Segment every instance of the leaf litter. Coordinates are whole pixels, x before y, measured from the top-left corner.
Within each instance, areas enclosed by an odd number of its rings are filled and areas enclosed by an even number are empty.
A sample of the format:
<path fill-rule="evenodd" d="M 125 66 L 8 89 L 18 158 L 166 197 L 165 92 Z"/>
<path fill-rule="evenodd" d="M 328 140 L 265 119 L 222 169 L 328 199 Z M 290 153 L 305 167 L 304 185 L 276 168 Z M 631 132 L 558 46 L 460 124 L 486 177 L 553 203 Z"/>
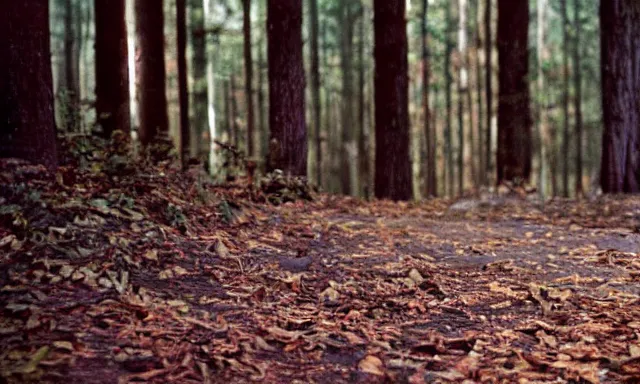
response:
<path fill-rule="evenodd" d="M 81 382 L 330 383 L 350 382 L 461 383 L 631 383 L 640 381 L 640 199 L 609 197 L 578 201 L 555 200 L 544 205 L 521 198 L 491 197 L 490 203 L 461 204 L 443 200 L 414 203 L 369 202 L 320 194 L 280 200 L 286 186 L 280 176 L 277 199 L 267 195 L 273 189 L 248 187 L 242 179 L 227 185 L 213 185 L 195 168 L 184 174 L 168 164 L 135 168 L 128 175 L 115 177 L 99 169 L 62 168 L 62 177 L 18 161 L 0 161 L 0 299 L 0 380 L 7 383 L 77 381 Z"/>

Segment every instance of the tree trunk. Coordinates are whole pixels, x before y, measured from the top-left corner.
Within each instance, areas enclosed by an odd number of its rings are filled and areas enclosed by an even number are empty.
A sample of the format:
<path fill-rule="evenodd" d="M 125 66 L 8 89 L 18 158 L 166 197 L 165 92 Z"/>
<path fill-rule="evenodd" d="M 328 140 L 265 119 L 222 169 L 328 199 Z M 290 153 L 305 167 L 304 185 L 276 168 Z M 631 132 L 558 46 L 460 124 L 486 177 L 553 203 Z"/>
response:
<path fill-rule="evenodd" d="M 311 67 L 310 71 L 311 79 L 312 119 L 315 133 L 316 157 L 316 182 L 318 186 L 322 186 L 322 155 L 321 128 L 320 84 L 319 61 L 319 51 L 318 0 L 310 0 L 310 33 L 311 47 L 310 51 L 311 57 Z"/>
<path fill-rule="evenodd" d="M 339 22 L 341 30 L 340 37 L 340 58 L 342 85 L 341 118 L 342 131 L 341 165 L 340 169 L 342 193 L 348 195 L 355 192 L 353 187 L 354 181 L 351 177 L 351 171 L 354 161 L 353 151 L 355 150 L 353 136 L 354 131 L 353 114 L 353 106 L 352 102 L 353 98 L 352 54 L 353 48 L 353 14 L 351 4 L 353 0 L 340 0 L 340 5 Z"/>
<path fill-rule="evenodd" d="M 207 64 L 206 51 L 205 18 L 204 17 L 203 0 L 191 0 L 190 18 L 191 24 L 191 42 L 192 46 L 191 71 L 193 78 L 192 100 L 193 112 L 191 123 L 191 134 L 194 139 L 191 143 L 191 153 L 195 155 L 202 160 L 206 159 L 207 155 L 209 149 L 205 142 L 205 138 L 207 130 L 207 87 L 206 68 Z"/>
<path fill-rule="evenodd" d="M 79 109 L 80 105 L 79 100 L 80 95 L 79 78 L 79 57 L 78 40 L 76 37 L 76 15 L 77 11 L 75 2 L 72 0 L 66 0 L 65 5 L 65 27 L 64 42 L 65 64 L 65 91 L 66 113 L 66 129 L 71 132 L 77 132 L 79 129 Z"/>
<path fill-rule="evenodd" d="M 431 68 L 428 45 L 428 0 L 422 0 L 421 30 L 422 56 L 422 106 L 423 112 L 426 155 L 425 163 L 426 185 L 425 191 L 427 197 L 433 197 L 437 196 L 437 183 L 435 165 L 435 136 L 433 128 L 430 123 L 431 116 L 429 106 L 430 70 Z"/>
<path fill-rule="evenodd" d="M 260 158 L 265 159 L 268 153 L 268 141 L 269 134 L 266 126 L 265 111 L 264 81 L 265 83 L 264 69 L 266 65 L 264 57 L 264 41 L 265 37 L 261 37 L 258 52 L 258 92 L 257 96 L 258 102 L 258 118 L 259 124 L 258 128 L 260 132 L 261 144 Z"/>
<path fill-rule="evenodd" d="M 114 131 L 120 130 L 129 135 L 131 128 L 128 59 L 127 33 L 125 17 L 125 0 L 108 1 L 104 0 L 94 0 L 95 12 L 95 62 L 96 84 L 96 110 L 97 122 L 102 129 L 101 135 L 105 138 L 110 138 Z"/>
<path fill-rule="evenodd" d="M 575 96 L 574 100 L 575 110 L 575 131 L 576 153 L 575 165 L 576 179 L 575 187 L 577 196 L 582 196 L 583 192 L 583 184 L 582 145 L 583 147 L 582 138 L 583 123 L 582 112 L 582 96 L 581 53 L 580 47 L 582 43 L 581 36 L 582 22 L 580 16 L 580 0 L 574 0 L 575 34 L 573 62 L 574 68 L 574 78 Z"/>
<path fill-rule="evenodd" d="M 240 149 L 240 129 L 238 123 L 238 109 L 236 97 L 236 88 L 235 75 L 232 67 L 231 72 L 229 90 L 230 106 L 230 110 L 229 114 L 230 120 L 230 126 L 232 130 L 232 142 L 234 146 L 238 149 Z"/>
<path fill-rule="evenodd" d="M 139 115 L 140 119 L 139 138 L 142 145 L 147 146 L 160 137 L 160 135 L 167 136 L 168 130 L 167 103 L 165 89 L 165 64 L 164 60 L 163 7 L 162 1 L 136 0 L 135 6 L 136 20 L 136 31 L 139 51 L 138 58 L 138 83 Z"/>
<path fill-rule="evenodd" d="M 485 160 L 483 148 L 483 132 L 482 128 L 484 122 L 483 118 L 482 79 L 482 69 L 480 55 L 482 45 L 479 20 L 481 4 L 479 0 L 473 0 L 472 5 L 473 14 L 471 20 L 472 24 L 474 47 L 474 54 L 473 58 L 475 70 L 475 88 L 476 96 L 475 98 L 477 102 L 473 108 L 474 112 L 474 119 L 475 137 L 476 144 L 474 148 L 477 158 L 476 177 L 477 187 L 485 185 Z"/>
<path fill-rule="evenodd" d="M 485 181 L 488 185 L 491 177 L 492 163 L 492 130 L 493 108 L 493 88 L 492 84 L 493 74 L 493 57 L 492 18 L 491 14 L 492 4 L 492 0 L 486 0 L 484 17 L 485 39 L 484 45 L 485 51 L 485 91 L 486 111 L 485 116 L 486 120 L 485 143 Z"/>
<path fill-rule="evenodd" d="M 445 149 L 444 149 L 446 160 L 445 168 L 447 171 L 446 184 L 446 188 L 445 192 L 447 196 L 454 196 L 454 167 L 453 156 L 452 133 L 451 125 L 452 115 L 452 85 L 451 62 L 451 58 L 453 47 L 451 36 L 453 27 L 453 22 L 451 10 L 451 0 L 447 0 L 446 5 L 446 14 L 445 18 L 447 23 L 445 35 L 446 43 L 444 64 L 445 78 L 445 88 L 446 112 L 444 132 L 445 140 Z"/>
<path fill-rule="evenodd" d="M 376 127 L 375 194 L 377 198 L 386 198 L 394 200 L 408 200 L 412 198 L 412 179 L 409 148 L 410 134 L 408 110 L 408 78 L 407 43 L 404 0 L 374 0 L 375 70 L 375 123 Z"/>
<path fill-rule="evenodd" d="M 538 112 L 538 132 L 540 139 L 539 154 L 540 158 L 539 181 L 539 192 L 542 197 L 546 197 L 548 188 L 547 184 L 551 161 L 550 156 L 550 151 L 553 152 L 554 146 L 554 142 L 549 125 L 547 108 L 548 100 L 547 96 L 548 92 L 545 75 L 544 66 L 546 60 L 548 60 L 548 49 L 546 45 L 547 35 L 547 21 L 548 9 L 547 0 L 538 0 L 537 7 L 537 54 L 538 58 L 537 69 L 537 88 L 539 101 L 537 106 Z"/>
<path fill-rule="evenodd" d="M 521 182 L 527 182 L 530 176 L 531 168 L 531 132 L 530 99 L 528 81 L 528 38 L 529 16 L 528 0 L 498 0 L 498 30 L 499 76 L 498 144 L 497 163 L 497 179 L 498 185 L 504 181 Z"/>
<path fill-rule="evenodd" d="M 602 84 L 604 128 L 600 181 L 604 193 L 640 193 L 640 187 L 640 97 L 638 93 L 640 86 L 640 3 L 630 0 L 609 0 L 600 2 Z"/>
<path fill-rule="evenodd" d="M 307 172 L 307 132 L 305 118 L 305 77 L 302 53 L 302 2 L 298 0 L 268 0 L 267 7 L 268 58 L 269 88 L 269 114 L 270 138 L 269 170 L 280 169 L 286 174 L 306 176 Z"/>
<path fill-rule="evenodd" d="M 464 101 L 468 91 L 468 74 L 466 66 L 466 57 L 465 55 L 467 47 L 466 22 L 466 0 L 459 0 L 458 3 L 458 77 L 458 143 L 458 194 L 463 196 L 464 190 L 464 184 L 465 168 L 464 164 L 465 156 L 465 136 L 464 113 L 465 115 Z"/>
<path fill-rule="evenodd" d="M 563 108 L 563 124 L 562 147 L 562 189 L 564 197 L 569 197 L 569 191 L 569 113 L 569 54 L 568 21 L 566 0 L 560 0 L 562 20 L 563 38 L 563 98 L 562 102 Z"/>
<path fill-rule="evenodd" d="M 180 119 L 180 151 L 182 164 L 183 168 L 186 168 L 190 155 L 190 138 L 189 115 L 188 85 L 187 80 L 186 45 L 186 0 L 176 0 L 176 18 L 177 40 L 177 54 L 178 76 L 179 99 Z"/>
<path fill-rule="evenodd" d="M 216 0 L 202 0 L 204 8 L 204 30 L 203 39 L 206 67 L 206 92 L 208 128 L 208 140 L 204 143 L 209 154 L 208 164 L 210 173 L 224 179 L 222 163 L 222 158 L 220 154 L 220 149 L 214 144 L 214 140 L 220 139 L 221 133 L 217 125 L 215 96 L 216 86 L 214 66 L 216 58 L 216 50 L 218 42 L 218 38 L 215 33 L 207 33 L 204 31 L 213 31 L 214 27 L 213 21 L 212 8 L 215 6 Z M 207 46 L 213 46 L 213 49 L 207 49 Z"/>
<path fill-rule="evenodd" d="M 42 164 L 51 169 L 57 167 L 56 138 L 53 104 L 53 90 L 51 66 L 49 25 L 49 9 L 47 1 L 30 0 L 4 1 L 0 7 L 0 82 L 0 158 L 14 157 L 24 159 L 38 164 Z"/>
<path fill-rule="evenodd" d="M 255 154 L 254 135 L 254 120 L 253 97 L 253 89 L 252 91 L 253 77 L 252 44 L 251 39 L 251 0 L 243 0 L 243 20 L 244 42 L 245 81 L 246 110 L 247 120 L 247 152 L 249 157 L 253 157 Z"/>
<path fill-rule="evenodd" d="M 369 146 L 368 144 L 369 132 L 365 123 L 365 91 L 366 79 L 365 36 L 365 25 L 367 21 L 365 14 L 366 11 L 363 4 L 361 4 L 360 12 L 362 13 L 360 18 L 359 29 L 358 52 L 359 73 L 358 80 L 358 124 L 359 128 L 358 149 L 359 174 L 361 181 L 361 191 L 363 196 L 368 199 L 370 194 L 369 177 L 370 172 L 369 167 Z"/>

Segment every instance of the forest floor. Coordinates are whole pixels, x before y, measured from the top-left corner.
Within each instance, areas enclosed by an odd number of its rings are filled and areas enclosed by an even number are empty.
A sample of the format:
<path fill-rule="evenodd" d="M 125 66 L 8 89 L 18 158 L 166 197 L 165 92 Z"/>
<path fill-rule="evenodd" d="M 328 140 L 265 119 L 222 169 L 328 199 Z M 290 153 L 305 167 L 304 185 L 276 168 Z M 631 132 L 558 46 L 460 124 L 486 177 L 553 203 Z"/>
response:
<path fill-rule="evenodd" d="M 433 200 L 419 203 L 365 202 L 350 198 L 314 194 L 313 201 L 298 200 L 278 205 L 267 203 L 270 194 L 283 194 L 277 188 L 250 191 L 242 181 L 225 186 L 210 186 L 198 172 L 179 173 L 169 167 L 132 169 L 128 176 L 109 176 L 109 166 L 64 167 L 55 175 L 15 161 L 1 161 L 0 176 L 0 382 L 155 383 L 347 383 L 603 383 L 640 383 L 640 198 L 601 197 L 591 201 L 558 200 L 545 204 L 506 195 L 460 201 Z"/>

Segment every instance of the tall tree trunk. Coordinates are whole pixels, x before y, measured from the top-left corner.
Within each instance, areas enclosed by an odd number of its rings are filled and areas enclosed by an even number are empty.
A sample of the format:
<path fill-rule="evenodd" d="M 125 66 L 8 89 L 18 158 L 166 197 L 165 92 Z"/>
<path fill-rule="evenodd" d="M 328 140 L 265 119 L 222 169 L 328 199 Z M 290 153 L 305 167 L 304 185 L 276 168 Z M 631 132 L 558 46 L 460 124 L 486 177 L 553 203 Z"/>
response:
<path fill-rule="evenodd" d="M 529 15 L 528 0 L 498 0 L 498 29 L 499 79 L 498 141 L 497 168 L 497 180 L 498 184 L 505 181 L 525 182 L 529 180 L 531 169 L 531 132 L 530 99 L 528 81 L 528 37 Z"/>
<path fill-rule="evenodd" d="M 339 22 L 341 30 L 340 37 L 340 58 L 342 85 L 341 116 L 342 133 L 341 167 L 340 166 L 342 194 L 348 195 L 355 192 L 353 187 L 354 181 L 351 177 L 351 170 L 354 162 L 353 153 L 355 149 L 353 137 L 354 130 L 353 117 L 353 106 L 352 102 L 353 98 L 352 54 L 353 48 L 353 14 L 351 4 L 353 0 L 340 0 L 340 5 Z"/>
<path fill-rule="evenodd" d="M 640 98 L 638 91 L 640 84 L 640 3 L 630 0 L 609 0 L 600 2 L 602 85 L 602 97 L 604 117 L 604 129 L 600 181 L 604 193 L 640 193 L 640 107 Z"/>
<path fill-rule="evenodd" d="M 491 179 L 492 161 L 492 131 L 493 109 L 493 88 L 492 84 L 493 74 L 493 60 L 492 15 L 492 0 L 486 0 L 484 17 L 485 39 L 484 45 L 485 51 L 485 97 L 486 105 L 485 116 L 486 120 L 485 133 L 485 180 L 488 185 Z"/>
<path fill-rule="evenodd" d="M 207 131 L 207 87 L 206 68 L 207 64 L 206 51 L 205 19 L 204 15 L 203 0 L 191 0 L 190 18 L 191 26 L 191 41 L 192 47 L 191 70 L 193 78 L 192 101 L 193 111 L 191 125 L 192 137 L 196 139 L 191 142 L 191 153 L 197 156 L 201 160 L 205 160 L 209 149 L 205 142 L 205 138 Z"/>
<path fill-rule="evenodd" d="M 424 124 L 424 128 L 426 152 L 425 166 L 426 174 L 426 196 L 431 197 L 437 196 L 437 182 L 435 166 L 435 137 L 434 130 L 430 123 L 431 117 L 429 106 L 429 98 L 430 72 L 431 68 L 428 45 L 428 0 L 422 0 L 421 30 L 422 58 L 422 104 Z"/>
<path fill-rule="evenodd" d="M 25 0 L 21 1 L 4 1 L 0 7 L 0 83 L 0 158 L 13 157 L 25 159 L 52 169 L 57 166 L 56 139 L 53 104 L 53 88 L 51 66 L 49 22 L 49 7 L 47 1 Z"/>
<path fill-rule="evenodd" d="M 582 22 L 580 16 L 580 0 L 574 0 L 575 36 L 573 58 L 575 96 L 574 100 L 575 110 L 575 131 L 576 153 L 575 165 L 576 179 L 575 187 L 577 196 L 583 195 L 583 180 L 582 149 L 583 145 L 582 134 L 583 127 L 582 106 L 582 92 L 581 53 L 580 48 L 582 43 L 581 36 Z"/>
<path fill-rule="evenodd" d="M 330 191 L 332 191 L 335 172 L 333 168 L 334 160 L 333 151 L 333 145 L 335 138 L 332 132 L 335 125 L 331 123 L 332 119 L 331 91 L 329 82 L 330 76 L 329 56 L 330 56 L 328 39 L 327 22 L 325 21 L 322 25 L 322 46 L 323 66 L 325 71 L 323 79 L 324 92 L 325 98 L 324 108 L 325 112 L 324 128 L 327 136 L 326 144 L 327 151 L 330 155 L 328 158 L 328 169 L 331 171 L 327 173 L 329 177 L 324 181 Z"/>
<path fill-rule="evenodd" d="M 268 153 L 269 132 L 266 126 L 265 111 L 265 107 L 264 84 L 265 82 L 264 69 L 266 65 L 264 55 L 264 41 L 265 37 L 261 37 L 258 52 L 258 92 L 257 96 L 258 102 L 258 116 L 259 124 L 258 128 L 260 132 L 261 142 L 260 158 L 265 159 Z"/>
<path fill-rule="evenodd" d="M 76 30 L 77 24 L 77 4 L 72 0 L 66 0 L 65 5 L 65 27 L 64 42 L 65 64 L 65 88 L 66 104 L 66 128 L 68 131 L 75 132 L 79 130 L 80 109 L 79 96 L 80 98 L 79 75 L 79 50 Z"/>
<path fill-rule="evenodd" d="M 451 0 L 447 0 L 446 5 L 446 31 L 445 36 L 446 42 L 444 66 L 445 76 L 445 88 L 446 112 L 444 132 L 445 140 L 445 154 L 446 160 L 445 169 L 447 170 L 446 185 L 446 194 L 449 196 L 455 196 L 454 185 L 454 167 L 453 156 L 452 133 L 451 125 L 452 115 L 452 85 L 451 62 L 451 58 L 453 47 L 451 36 L 453 28 L 453 22 L 451 8 Z"/>
<path fill-rule="evenodd" d="M 267 7 L 268 12 L 267 19 L 269 75 L 269 113 L 270 139 L 269 170 L 282 169 L 286 174 L 306 176 L 307 172 L 307 132 L 305 118 L 305 77 L 302 52 L 302 2 L 298 0 L 268 0 Z"/>
<path fill-rule="evenodd" d="M 366 10 L 363 3 L 360 7 L 361 14 L 359 26 L 358 53 L 358 65 L 359 69 L 358 84 L 358 124 L 359 128 L 358 149 L 358 153 L 359 173 L 361 181 L 361 191 L 363 196 L 368 200 L 370 193 L 369 176 L 370 172 L 369 167 L 369 148 L 368 144 L 369 132 L 365 123 L 365 116 L 366 112 L 365 107 L 366 66 L 365 49 L 365 25 L 367 22 L 365 15 Z"/>
<path fill-rule="evenodd" d="M 218 42 L 218 37 L 214 31 L 215 27 L 213 20 L 213 8 L 218 0 L 202 0 L 204 11 L 204 22 L 203 37 L 204 51 L 206 55 L 206 91 L 208 130 L 208 140 L 205 144 L 209 154 L 208 164 L 210 173 L 224 179 L 222 163 L 222 157 L 220 153 L 220 149 L 214 144 L 214 140 L 220 139 L 221 133 L 217 125 L 216 110 L 216 88 L 215 73 L 214 69 L 216 57 L 216 50 Z M 212 45 L 214 49 L 210 48 L 206 48 Z"/>
<path fill-rule="evenodd" d="M 180 120 L 180 133 L 181 159 L 183 168 L 186 168 L 190 155 L 190 138 L 189 115 L 188 85 L 187 80 L 186 43 L 186 0 L 176 0 L 176 13 L 177 43 L 178 80 L 179 92 Z"/>
<path fill-rule="evenodd" d="M 253 85 L 253 66 L 252 53 L 251 30 L 251 0 L 243 0 L 243 21 L 244 43 L 245 80 L 246 111 L 247 119 L 247 150 L 248 156 L 252 157 L 255 155 L 254 134 L 254 119 L 253 96 L 252 83 Z"/>
<path fill-rule="evenodd" d="M 465 114 L 464 101 L 468 91 L 468 74 L 466 66 L 466 57 L 465 55 L 467 47 L 466 22 L 466 0 L 459 0 L 458 3 L 458 77 L 458 143 L 458 194 L 461 195 L 464 193 L 464 180 L 465 140 L 465 133 L 464 116 Z"/>
<path fill-rule="evenodd" d="M 475 67 L 475 72 L 473 72 L 475 83 L 475 98 L 474 96 L 471 81 L 469 87 L 469 101 L 472 124 L 470 128 L 473 152 L 472 161 L 474 165 L 475 176 L 474 180 L 476 189 L 484 184 L 484 158 L 482 132 L 483 117 L 482 110 L 482 69 L 480 61 L 480 48 L 482 47 L 480 34 L 479 17 L 480 4 L 478 0 L 472 0 L 470 6 L 469 22 L 472 33 L 473 46 L 468 50 L 470 56 L 467 62 L 470 69 L 469 72 L 472 73 L 471 66 Z M 478 103 L 473 103 L 475 99 Z"/>
<path fill-rule="evenodd" d="M 131 126 L 130 117 L 130 105 L 127 33 L 125 15 L 125 0 L 108 1 L 104 0 L 94 0 L 95 14 L 95 37 L 96 108 L 97 122 L 102 129 L 103 138 L 109 138 L 115 130 L 120 130 L 129 135 Z"/>
<path fill-rule="evenodd" d="M 566 0 L 560 0 L 562 20 L 563 38 L 563 98 L 562 102 L 563 108 L 563 124 L 562 147 L 562 189 L 564 198 L 569 196 L 569 109 L 569 55 L 568 20 Z"/>
<path fill-rule="evenodd" d="M 316 182 L 318 186 L 322 186 L 322 153 L 321 130 L 321 114 L 320 91 L 319 52 L 318 1 L 319 0 L 310 0 L 310 34 L 311 46 L 310 53 L 311 71 L 310 69 L 311 81 L 312 117 L 314 131 L 315 135 L 316 155 Z"/>
<path fill-rule="evenodd" d="M 168 134 L 167 100 L 166 101 L 165 84 L 164 41 L 163 26 L 164 21 L 162 1 L 135 0 L 137 45 L 139 50 L 138 58 L 138 90 L 140 123 L 139 134 L 140 141 L 143 146 L 147 146 L 159 138 Z"/>
<path fill-rule="evenodd" d="M 550 151 L 553 152 L 554 146 L 554 142 L 549 125 L 547 108 L 548 100 L 547 96 L 548 92 L 546 85 L 544 68 L 546 60 L 548 60 L 548 49 L 546 45 L 547 35 L 547 19 L 548 11 L 547 0 L 538 0 L 537 7 L 537 55 L 538 57 L 537 70 L 538 114 L 538 134 L 540 138 L 539 153 L 540 158 L 539 179 L 539 193 L 544 198 L 547 194 L 547 184 L 551 161 L 550 160 Z"/>
<path fill-rule="evenodd" d="M 412 196 L 412 178 L 409 149 L 410 133 L 408 110 L 408 77 L 407 42 L 404 0 L 374 0 L 375 70 L 375 123 L 376 127 L 375 194 L 377 198 L 386 198 L 394 200 L 409 200 Z"/>

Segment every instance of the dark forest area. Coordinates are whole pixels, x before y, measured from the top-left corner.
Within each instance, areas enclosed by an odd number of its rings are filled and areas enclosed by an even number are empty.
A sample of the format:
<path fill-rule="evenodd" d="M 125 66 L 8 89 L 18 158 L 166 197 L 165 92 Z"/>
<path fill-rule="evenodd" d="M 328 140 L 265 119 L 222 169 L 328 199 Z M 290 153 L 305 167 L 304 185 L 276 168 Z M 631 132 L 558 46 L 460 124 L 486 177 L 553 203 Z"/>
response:
<path fill-rule="evenodd" d="M 640 1 L 628 0 L 5 0 L 0 1 L 0 383 L 132 383 L 636 383 L 640 376 Z"/>

